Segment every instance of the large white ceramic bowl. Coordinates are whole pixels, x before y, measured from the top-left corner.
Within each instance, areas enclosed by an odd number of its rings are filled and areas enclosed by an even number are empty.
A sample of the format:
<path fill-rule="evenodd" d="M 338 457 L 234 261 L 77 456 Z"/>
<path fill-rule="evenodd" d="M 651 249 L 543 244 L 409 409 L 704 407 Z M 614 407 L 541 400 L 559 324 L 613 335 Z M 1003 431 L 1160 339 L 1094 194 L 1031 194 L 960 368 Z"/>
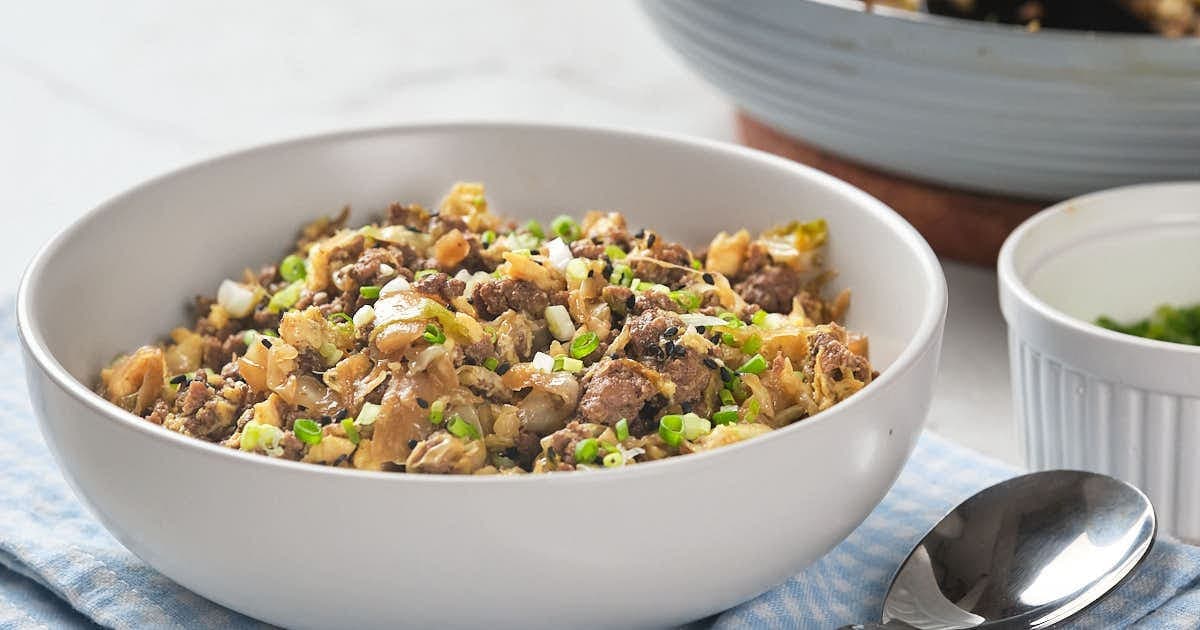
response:
<path fill-rule="evenodd" d="M 891 210 L 848 184 L 787 161 L 736 146 L 652 134 L 564 127 L 484 124 L 404 127 L 335 134 L 264 147 L 208 161 L 149 182 L 93 210 L 49 243 L 30 265 L 20 288 L 18 313 L 32 396 L 45 436 L 73 487 L 118 540 L 164 574 L 202 595 L 263 620 L 292 627 L 620 627 L 676 624 L 720 611 L 777 584 L 829 550 L 862 521 L 889 489 L 913 447 L 925 417 L 938 360 L 946 298 L 941 268 L 922 238 Z M 351 204 L 358 222 L 397 199 L 434 203 L 455 179 L 484 181 L 497 210 L 518 217 L 606 207 L 626 211 L 634 226 L 646 225 L 698 246 L 719 229 L 759 228 L 798 217 L 825 216 L 832 230 L 831 263 L 841 270 L 836 284 L 855 290 L 848 324 L 871 335 L 872 358 L 883 375 L 847 401 L 809 420 L 752 441 L 705 454 L 593 474 L 472 478 L 387 474 L 321 467 L 249 455 L 172 433 L 123 412 L 88 390 L 98 371 L 114 354 L 151 340 L 183 319 L 186 299 L 253 263 L 277 258 L 303 220 Z"/>
<path fill-rule="evenodd" d="M 1019 27 L 949 19 L 883 8 L 867 14 L 859 0 L 762 0 L 744 3 L 715 0 L 645 0 L 644 7 L 665 40 L 698 72 L 750 113 L 783 131 L 858 162 L 903 175 L 969 189 L 1023 197 L 1060 199 L 1123 184 L 1200 177 L 1200 40 L 1172 40 L 1150 35 L 1102 34 L 1046 30 L 1032 34 Z"/>
<path fill-rule="evenodd" d="M 1144 319 L 1160 304 L 1189 305 L 1200 302 L 1200 182 L 1126 187 L 1069 200 L 1043 211 L 1016 229 L 1003 246 L 998 262 L 1001 307 L 1009 328 L 1014 403 L 1027 463 L 1033 469 L 1077 468 L 1109 474 L 1138 486 L 1154 501 L 1163 531 L 1191 541 L 1200 541 L 1200 396 L 1200 347 L 1154 341 L 1110 331 L 1090 323 L 1103 314 L 1125 321 Z"/>

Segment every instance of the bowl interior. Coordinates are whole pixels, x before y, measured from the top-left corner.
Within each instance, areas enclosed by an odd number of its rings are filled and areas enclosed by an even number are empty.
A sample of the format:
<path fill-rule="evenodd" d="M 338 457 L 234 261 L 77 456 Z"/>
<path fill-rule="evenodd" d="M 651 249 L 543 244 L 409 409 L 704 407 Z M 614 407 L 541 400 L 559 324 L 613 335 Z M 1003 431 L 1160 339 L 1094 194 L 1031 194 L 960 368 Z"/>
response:
<path fill-rule="evenodd" d="M 1200 304 L 1200 248 L 1200 206 L 1194 202 L 1200 186 L 1187 184 L 1162 187 L 1135 187 L 1087 197 L 1066 203 L 1031 226 L 1014 254 L 1019 276 L 1033 295 L 1051 307 L 1071 317 L 1089 322 L 1104 314 L 1120 320 L 1143 319 L 1159 304 Z"/>
<path fill-rule="evenodd" d="M 248 151 L 201 164 L 150 182 L 94 210 L 51 243 L 31 265 L 24 289 L 28 303 L 28 332 L 76 379 L 88 386 L 113 356 L 155 339 L 187 320 L 186 303 L 196 294 L 212 294 L 221 278 L 237 276 L 243 268 L 278 261 L 302 223 L 350 204 L 353 222 L 363 223 L 394 201 L 417 201 L 433 207 L 454 180 L 484 181 L 494 210 L 519 219 L 610 208 L 626 212 L 632 227 L 646 226 L 698 248 L 720 230 L 759 229 L 793 219 L 825 217 L 831 226 L 830 263 L 839 273 L 832 288 L 852 287 L 854 298 L 847 324 L 870 335 L 873 362 L 885 372 L 907 346 L 919 344 L 930 333 L 942 307 L 942 277 L 926 245 L 904 221 L 864 193 L 822 174 L 749 150 L 696 141 L 681 141 L 621 132 L 515 125 L 469 125 L 402 128 L 325 136 Z"/>

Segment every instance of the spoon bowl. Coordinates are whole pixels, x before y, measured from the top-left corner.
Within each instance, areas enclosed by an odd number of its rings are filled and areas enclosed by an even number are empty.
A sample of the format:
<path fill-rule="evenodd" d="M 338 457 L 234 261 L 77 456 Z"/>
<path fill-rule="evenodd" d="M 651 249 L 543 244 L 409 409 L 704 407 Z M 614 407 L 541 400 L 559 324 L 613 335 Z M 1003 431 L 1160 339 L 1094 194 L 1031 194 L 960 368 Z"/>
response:
<path fill-rule="evenodd" d="M 1151 549 L 1157 529 L 1154 509 L 1145 495 L 1131 485 L 1104 475 L 1079 471 L 1056 470 L 1028 474 L 996 484 L 972 496 L 945 516 L 917 545 L 894 576 L 883 607 L 882 623 L 846 628 L 912 628 L 946 630 L 984 626 L 990 628 L 1041 629 L 1066 620 L 1102 598 L 1130 575 Z"/>

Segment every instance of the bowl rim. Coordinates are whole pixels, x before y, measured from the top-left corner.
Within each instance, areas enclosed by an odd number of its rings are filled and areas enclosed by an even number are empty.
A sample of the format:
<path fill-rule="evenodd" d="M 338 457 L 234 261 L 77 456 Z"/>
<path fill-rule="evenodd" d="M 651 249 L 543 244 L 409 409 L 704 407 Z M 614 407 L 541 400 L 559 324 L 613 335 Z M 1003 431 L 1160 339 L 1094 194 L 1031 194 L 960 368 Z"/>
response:
<path fill-rule="evenodd" d="M 1174 181 L 1149 183 L 1117 187 L 1074 197 L 1055 204 L 1039 212 L 1022 223 L 1005 239 L 999 254 L 997 264 L 998 281 L 1002 292 L 1009 292 L 1015 300 L 1052 324 L 1077 334 L 1093 338 L 1103 343 L 1116 344 L 1141 351 L 1168 352 L 1200 360 L 1200 347 L 1145 338 L 1110 330 L 1089 322 L 1071 316 L 1044 301 L 1030 290 L 1017 270 L 1016 259 L 1016 250 L 1025 238 L 1058 215 L 1073 211 L 1076 204 L 1086 204 L 1101 199 L 1119 199 L 1128 195 L 1136 195 L 1148 190 L 1159 190 L 1172 188 L 1187 189 L 1200 189 L 1200 181 Z M 1005 311 L 1004 315 L 1011 327 L 1013 315 Z M 1005 300 L 1001 299 L 1002 310 L 1007 311 L 1004 307 Z"/>
<path fill-rule="evenodd" d="M 1057 37 L 1066 40 L 1088 40 L 1092 41 L 1107 40 L 1145 42 L 1161 41 L 1163 46 L 1200 46 L 1200 37 L 1168 37 L 1154 33 L 1139 33 L 1065 29 L 1044 27 L 1033 33 L 1019 24 L 993 23 L 933 14 L 887 6 L 875 6 L 868 10 L 865 2 L 861 0 L 803 0 L 809 2 L 868 16 L 877 16 L 882 19 L 899 20 L 965 32 L 980 32 L 1010 36 L 1034 36 Z"/>
<path fill-rule="evenodd" d="M 25 268 L 17 290 L 16 313 L 18 335 L 28 357 L 27 368 L 36 367 L 67 395 L 117 427 L 141 432 L 153 439 L 228 463 L 278 467 L 301 474 L 341 476 L 386 483 L 457 484 L 589 483 L 605 479 L 629 479 L 664 474 L 679 466 L 693 466 L 729 456 L 761 440 L 779 440 L 814 423 L 836 422 L 838 417 L 861 405 L 873 393 L 896 387 L 901 375 L 911 370 L 928 351 L 936 351 L 947 308 L 946 282 L 940 263 L 924 238 L 894 210 L 855 186 L 825 173 L 772 154 L 726 142 L 682 134 L 618 126 L 496 120 L 431 122 L 363 127 L 298 136 L 227 151 L 154 176 L 106 200 L 78 216 L 41 247 Z M 708 153 L 724 158 L 754 162 L 759 167 L 784 171 L 841 195 L 875 216 L 895 233 L 915 256 L 929 294 L 915 334 L 909 338 L 889 368 L 863 390 L 867 396 L 856 395 L 803 421 L 718 449 L 605 471 L 601 474 L 450 475 L 409 474 L 330 467 L 243 452 L 158 427 L 110 403 L 69 373 L 47 347 L 40 326 L 33 316 L 33 304 L 45 267 L 58 250 L 89 222 L 146 189 L 167 183 L 175 178 L 225 162 L 310 145 L 318 145 L 372 137 L 400 137 L 425 133 L 494 133 L 517 132 L 607 137 Z"/>

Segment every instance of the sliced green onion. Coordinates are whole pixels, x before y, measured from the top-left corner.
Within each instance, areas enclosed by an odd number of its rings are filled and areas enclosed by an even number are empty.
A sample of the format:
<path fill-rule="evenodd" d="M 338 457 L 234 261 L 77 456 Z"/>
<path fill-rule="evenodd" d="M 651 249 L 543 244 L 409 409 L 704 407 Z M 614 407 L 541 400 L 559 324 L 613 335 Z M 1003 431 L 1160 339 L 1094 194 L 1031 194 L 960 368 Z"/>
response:
<path fill-rule="evenodd" d="M 553 232 L 568 242 L 573 241 L 578 239 L 580 235 L 580 230 L 579 226 L 572 217 L 565 215 L 560 215 L 551 221 L 551 228 Z"/>
<path fill-rule="evenodd" d="M 481 241 L 484 247 L 490 247 L 495 241 L 497 236 L 494 230 L 489 229 L 484 232 L 481 237 Z"/>
<path fill-rule="evenodd" d="M 575 336 L 576 328 L 566 307 L 562 305 L 557 304 L 548 306 L 544 311 L 544 315 L 550 332 L 559 342 L 566 342 Z"/>
<path fill-rule="evenodd" d="M 582 359 L 590 355 L 599 347 L 599 337 L 594 331 L 585 331 L 573 339 L 570 346 L 571 356 L 578 359 Z"/>
<path fill-rule="evenodd" d="M 525 230 L 540 240 L 545 239 L 545 234 L 542 226 L 537 220 L 531 220 L 525 225 Z"/>
<path fill-rule="evenodd" d="M 279 266 L 279 273 L 283 280 L 291 282 L 306 278 L 307 270 L 305 264 L 305 260 L 299 256 L 293 254 L 288 256 L 283 259 Z"/>
<path fill-rule="evenodd" d="M 614 265 L 614 270 L 610 276 L 609 280 L 611 284 L 617 285 L 630 286 L 633 278 L 632 270 L 629 266 L 621 264 L 622 265 Z"/>
<path fill-rule="evenodd" d="M 305 418 L 295 419 L 293 426 L 293 430 L 297 438 L 303 442 L 310 445 L 315 445 L 321 442 L 322 436 L 320 424 L 310 419 Z"/>
<path fill-rule="evenodd" d="M 575 447 L 575 457 L 576 463 L 589 464 L 593 462 L 597 456 L 599 451 L 599 442 L 594 438 L 587 438 L 578 442 Z"/>
<path fill-rule="evenodd" d="M 629 431 L 627 419 L 623 418 L 615 424 L 615 433 L 618 441 L 625 441 L 629 436 Z"/>
<path fill-rule="evenodd" d="M 243 334 L 242 339 L 244 344 L 248 347 L 252 346 L 253 344 L 257 342 L 260 333 L 254 330 L 246 330 Z"/>
<path fill-rule="evenodd" d="M 583 363 L 579 359 L 563 356 L 554 357 L 554 366 L 553 371 L 563 371 L 571 373 L 577 373 L 583 370 Z"/>
<path fill-rule="evenodd" d="M 699 308 L 701 301 L 701 297 L 697 293 L 690 291 L 678 290 L 669 292 L 670 297 L 687 312 L 693 311 Z"/>
<path fill-rule="evenodd" d="M 751 398 L 747 405 L 746 418 L 747 422 L 752 422 L 756 420 L 760 410 L 760 404 L 757 398 Z"/>
<path fill-rule="evenodd" d="M 360 434 L 355 424 L 354 420 L 350 418 L 346 418 L 341 421 L 341 425 L 346 434 L 347 437 L 352 443 L 357 445 L 360 441 Z"/>
<path fill-rule="evenodd" d="M 694 413 L 683 414 L 682 420 L 683 424 L 682 432 L 684 439 L 693 440 L 711 431 L 711 424 L 708 419 L 701 417 Z"/>
<path fill-rule="evenodd" d="M 345 332 L 350 334 L 354 334 L 356 327 L 354 320 L 351 316 L 343 312 L 331 314 L 328 319 L 333 322 L 335 327 L 340 329 Z"/>
<path fill-rule="evenodd" d="M 602 461 L 604 466 L 609 468 L 622 466 L 626 462 L 621 452 L 617 451 L 615 452 L 610 452 L 605 455 Z"/>
<path fill-rule="evenodd" d="M 483 366 L 487 369 L 491 371 L 495 371 L 499 365 L 499 361 L 494 357 L 487 357 L 483 362 Z"/>
<path fill-rule="evenodd" d="M 479 432 L 472 424 L 464 420 L 459 415 L 454 415 L 447 424 L 447 429 L 451 434 L 463 439 L 475 439 L 479 438 Z"/>
<path fill-rule="evenodd" d="M 611 244 L 605 247 L 605 253 L 608 258 L 613 261 L 625 259 L 628 254 L 618 246 Z"/>
<path fill-rule="evenodd" d="M 297 280 L 293 282 L 276 293 L 271 297 L 268 306 L 268 310 L 277 313 L 289 309 L 299 301 L 302 289 L 304 288 L 305 282 Z"/>
<path fill-rule="evenodd" d="M 418 271 L 414 275 L 414 280 L 438 273 L 436 269 L 423 269 Z"/>
<path fill-rule="evenodd" d="M 360 411 L 355 421 L 359 426 L 369 426 L 375 422 L 380 412 L 381 408 L 379 404 L 364 402 Z"/>
<path fill-rule="evenodd" d="M 761 354 L 756 354 L 746 361 L 743 365 L 739 367 L 737 371 L 742 373 L 759 374 L 767 369 L 767 365 L 766 361 Z"/>
<path fill-rule="evenodd" d="M 586 259 L 580 258 L 573 258 L 567 264 L 565 268 L 565 274 L 568 279 L 577 282 L 581 282 L 587 277 L 589 269 Z"/>
<path fill-rule="evenodd" d="M 664 416 L 660 419 L 659 434 L 662 439 L 670 446 L 678 446 L 682 440 L 683 424 L 683 415 L 669 414 Z"/>
<path fill-rule="evenodd" d="M 365 299 L 376 299 L 380 296 L 381 286 L 377 285 L 367 285 L 359 287 L 360 296 Z"/>
<path fill-rule="evenodd" d="M 275 426 L 251 420 L 245 424 L 242 429 L 239 448 L 244 451 L 253 451 L 260 447 L 269 455 L 277 456 L 282 454 L 282 448 L 278 445 L 283 436 L 282 430 Z"/>
<path fill-rule="evenodd" d="M 701 270 L 702 266 L 701 262 L 697 259 L 692 259 L 690 264 L 693 269 L 697 270 Z"/>
<path fill-rule="evenodd" d="M 766 310 L 760 310 L 755 312 L 751 317 L 751 321 L 753 325 L 760 326 L 766 321 L 767 314 Z"/>
<path fill-rule="evenodd" d="M 742 351 L 747 354 L 752 354 L 757 352 L 762 346 L 763 342 L 761 337 L 757 334 L 752 334 L 743 344 Z"/>
<path fill-rule="evenodd" d="M 734 405 L 736 401 L 735 400 L 731 391 L 727 389 L 720 389 L 719 396 L 721 401 L 723 405 Z"/>
<path fill-rule="evenodd" d="M 486 203 L 485 197 L 481 195 L 477 195 L 472 199 L 471 203 L 478 208 L 483 208 Z"/>
<path fill-rule="evenodd" d="M 734 346 L 738 345 L 736 337 L 730 333 L 726 332 L 721 334 L 722 342 L 726 345 Z"/>
<path fill-rule="evenodd" d="M 712 421 L 717 425 L 729 424 L 737 422 L 739 414 L 739 407 L 735 405 L 730 404 L 722 406 L 712 417 Z"/>
<path fill-rule="evenodd" d="M 422 338 L 428 342 L 435 345 L 444 343 L 446 340 L 446 336 L 440 327 L 435 324 L 431 323 L 426 326 Z"/>
<path fill-rule="evenodd" d="M 735 314 L 728 312 L 720 313 L 718 317 L 726 322 L 728 327 L 733 328 L 738 328 L 744 325 L 744 324 Z"/>
<path fill-rule="evenodd" d="M 432 424 L 436 425 L 441 424 L 444 418 L 445 404 L 443 400 L 439 399 L 434 401 L 431 405 L 429 411 L 429 419 Z"/>
<path fill-rule="evenodd" d="M 277 332 L 273 329 L 263 329 L 261 332 L 262 335 L 267 336 L 278 338 L 279 336 Z"/>

